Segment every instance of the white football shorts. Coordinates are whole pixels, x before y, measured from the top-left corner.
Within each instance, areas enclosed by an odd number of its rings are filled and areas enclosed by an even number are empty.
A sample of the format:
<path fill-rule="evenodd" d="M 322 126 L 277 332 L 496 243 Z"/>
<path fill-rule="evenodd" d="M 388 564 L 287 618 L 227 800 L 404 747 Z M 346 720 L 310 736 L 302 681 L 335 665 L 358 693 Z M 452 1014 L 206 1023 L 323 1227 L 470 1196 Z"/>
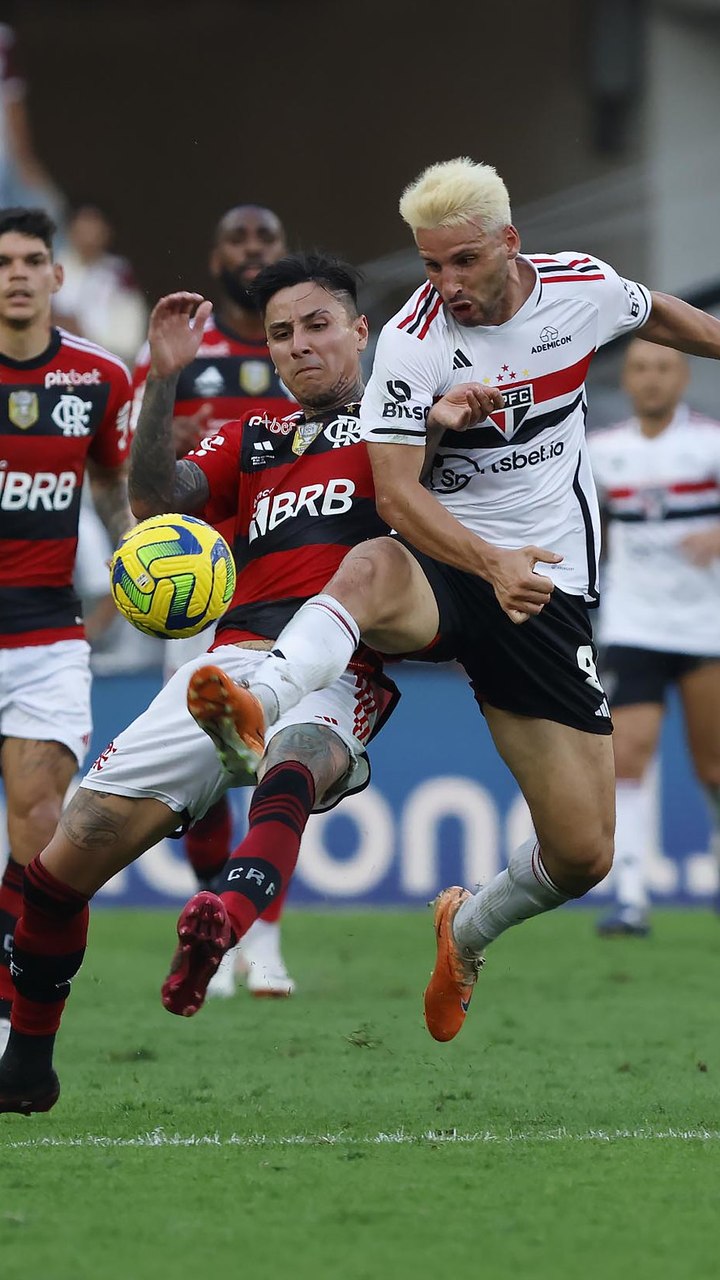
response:
<path fill-rule="evenodd" d="M 166 804 L 172 811 L 189 817 L 190 823 L 198 821 L 231 786 L 255 785 L 256 779 L 245 774 L 238 778 L 225 772 L 210 738 L 197 725 L 186 708 L 188 679 L 194 670 L 209 663 L 219 666 L 234 680 L 250 679 L 268 655 L 265 651 L 247 650 L 231 644 L 221 646 L 188 662 L 171 677 L 144 713 L 114 739 L 95 761 L 80 785 L 94 790 L 138 798 L 152 797 Z M 368 675 L 347 671 L 327 689 L 310 694 L 266 731 L 266 743 L 288 726 L 313 723 L 332 729 L 350 750 L 351 765 L 346 775 L 315 809 L 320 811 L 333 807 L 343 795 L 363 789 L 370 777 L 370 766 L 364 749 L 379 714 L 372 680 Z"/>
<path fill-rule="evenodd" d="M 205 629 L 195 636 L 177 639 L 169 639 L 165 641 L 163 651 L 163 681 L 167 682 L 173 675 L 192 659 L 202 654 L 206 654 L 213 643 L 216 629 L 214 625 Z M 211 658 L 207 661 L 212 662 Z"/>
<path fill-rule="evenodd" d="M 57 741 L 68 748 L 82 766 L 92 732 L 90 695 L 91 677 L 89 663 L 90 645 L 83 639 L 68 639 L 45 645 L 32 645 L 0 650 L 0 736 L 42 741 Z"/>

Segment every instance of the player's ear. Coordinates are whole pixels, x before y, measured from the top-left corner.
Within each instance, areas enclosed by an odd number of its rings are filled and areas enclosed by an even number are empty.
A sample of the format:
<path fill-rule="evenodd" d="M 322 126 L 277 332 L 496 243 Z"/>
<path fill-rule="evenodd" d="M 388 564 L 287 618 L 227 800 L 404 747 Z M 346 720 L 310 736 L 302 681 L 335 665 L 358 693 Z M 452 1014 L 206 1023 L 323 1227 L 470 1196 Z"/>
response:
<path fill-rule="evenodd" d="M 516 228 L 511 224 L 505 228 L 505 241 L 509 259 L 513 259 L 517 257 L 520 252 L 521 246 L 520 235 Z"/>
<path fill-rule="evenodd" d="M 53 271 L 54 281 L 52 289 L 52 293 L 58 293 L 64 282 L 64 269 L 61 263 L 55 262 L 53 265 Z"/>
<path fill-rule="evenodd" d="M 369 335 L 369 327 L 367 318 L 364 314 L 357 317 L 354 325 L 357 337 L 357 347 L 358 351 L 363 351 L 367 346 Z"/>

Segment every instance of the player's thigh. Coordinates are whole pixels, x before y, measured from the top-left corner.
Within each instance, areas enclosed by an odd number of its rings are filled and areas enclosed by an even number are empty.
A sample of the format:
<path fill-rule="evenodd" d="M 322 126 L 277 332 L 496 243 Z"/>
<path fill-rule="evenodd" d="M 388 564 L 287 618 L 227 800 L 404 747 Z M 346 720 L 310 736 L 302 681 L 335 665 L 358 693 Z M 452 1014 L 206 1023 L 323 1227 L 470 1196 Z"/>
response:
<path fill-rule="evenodd" d="M 350 551 L 327 588 L 355 617 L 367 643 L 385 653 L 405 653 L 426 647 L 435 639 L 439 624 L 438 608 L 433 591 L 417 558 L 398 539 L 385 537 L 364 542 Z"/>
<path fill-rule="evenodd" d="M 663 705 L 658 703 L 639 703 L 613 707 L 613 721 L 614 727 L 613 742 L 616 776 L 621 779 L 642 779 L 657 748 L 664 711 Z"/>
<path fill-rule="evenodd" d="M 161 801 L 149 798 L 140 799 L 93 791 L 81 785 L 63 813 L 57 828 L 41 856 L 42 863 L 52 875 L 79 892 L 91 896 L 109 880 L 178 826 L 178 815 Z"/>
<path fill-rule="evenodd" d="M 615 812 L 615 779 L 612 741 L 609 735 L 583 731 L 550 720 L 534 719 L 486 705 L 484 709 L 488 724 L 499 753 L 515 777 L 528 804 L 539 841 L 548 865 L 553 861 L 589 874 L 606 873 L 611 863 Z"/>
<path fill-rule="evenodd" d="M 688 744 L 698 776 L 707 785 L 720 786 L 720 660 L 702 660 L 678 679 L 678 684 L 684 712 Z"/>
<path fill-rule="evenodd" d="M 41 850 L 51 837 L 59 820 L 65 795 L 77 768 L 76 758 L 64 743 L 53 741 L 40 741 L 10 737 L 3 741 L 0 757 L 6 795 L 8 838 L 14 859 L 25 866 Z"/>

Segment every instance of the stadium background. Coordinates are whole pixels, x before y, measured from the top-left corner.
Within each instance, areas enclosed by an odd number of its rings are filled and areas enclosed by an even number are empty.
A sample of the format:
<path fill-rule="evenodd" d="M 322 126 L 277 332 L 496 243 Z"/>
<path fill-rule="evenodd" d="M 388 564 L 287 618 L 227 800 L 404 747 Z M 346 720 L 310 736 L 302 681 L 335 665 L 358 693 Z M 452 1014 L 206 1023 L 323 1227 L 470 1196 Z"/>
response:
<path fill-rule="evenodd" d="M 206 288 L 207 235 L 219 212 L 242 199 L 265 202 L 283 214 L 293 245 L 322 244 L 365 266 L 365 304 L 376 329 L 419 279 L 418 264 L 396 212 L 397 192 L 424 164 L 463 151 L 496 164 L 508 182 L 525 249 L 584 249 L 607 258 L 628 275 L 716 308 L 720 293 L 720 269 L 714 255 L 720 200 L 716 131 L 720 108 L 720 4 L 710 0 L 599 0 L 595 3 L 516 4 L 512 11 L 452 4 L 438 11 L 403 0 L 368 0 L 357 12 L 325 0 L 210 0 L 199 6 L 186 0 L 127 1 L 121 8 L 95 0 L 29 0 L 0 14 L 14 24 L 30 89 L 28 105 L 37 149 L 69 202 L 96 201 L 111 213 L 122 252 L 127 254 L 149 299 L 176 287 Z M 528 822 L 510 777 L 497 759 L 464 682 L 453 672 L 409 669 L 400 678 L 407 692 L 394 723 L 373 748 L 373 791 L 310 825 L 292 898 L 297 902 L 327 902 L 421 903 L 456 875 L 468 883 L 491 874 Z M 690 776 L 676 709 L 672 708 L 656 776 L 657 824 L 650 836 L 654 892 L 663 900 L 706 901 L 716 888 L 702 800 Z M 178 848 L 167 841 L 105 890 L 102 900 L 116 904 L 178 902 L 192 886 Z M 158 687 L 158 671 L 96 677 L 94 751 L 98 751 Z M 599 427 L 626 411 L 617 384 L 619 353 L 609 349 L 592 370 L 590 426 Z M 714 364 L 694 362 L 691 403 L 720 418 L 720 374 Z M 242 830 L 244 797 L 236 796 L 237 831 Z M 436 733 L 437 707 L 446 711 L 447 729 Z"/>

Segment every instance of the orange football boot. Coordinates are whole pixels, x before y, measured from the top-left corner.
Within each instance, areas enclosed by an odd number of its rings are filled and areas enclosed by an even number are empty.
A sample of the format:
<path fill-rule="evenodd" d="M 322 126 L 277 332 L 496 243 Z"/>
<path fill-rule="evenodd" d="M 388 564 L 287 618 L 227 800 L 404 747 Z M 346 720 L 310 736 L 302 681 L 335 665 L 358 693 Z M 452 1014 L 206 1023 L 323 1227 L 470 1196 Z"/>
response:
<path fill-rule="evenodd" d="M 437 954 L 434 969 L 424 995 L 424 1009 L 426 1025 L 432 1037 L 438 1041 L 445 1042 L 455 1037 L 462 1028 L 479 971 L 484 963 L 484 956 L 465 956 L 454 939 L 452 926 L 459 907 L 471 896 L 470 891 L 456 885 L 441 892 L 435 901 L 434 924 L 437 943 Z"/>
<path fill-rule="evenodd" d="M 243 772 L 254 774 L 264 751 L 265 722 L 262 705 L 246 686 L 237 683 L 218 667 L 207 665 L 196 669 L 190 677 L 187 693 L 188 710 L 198 725 L 212 740 L 226 770 L 234 775 Z"/>

